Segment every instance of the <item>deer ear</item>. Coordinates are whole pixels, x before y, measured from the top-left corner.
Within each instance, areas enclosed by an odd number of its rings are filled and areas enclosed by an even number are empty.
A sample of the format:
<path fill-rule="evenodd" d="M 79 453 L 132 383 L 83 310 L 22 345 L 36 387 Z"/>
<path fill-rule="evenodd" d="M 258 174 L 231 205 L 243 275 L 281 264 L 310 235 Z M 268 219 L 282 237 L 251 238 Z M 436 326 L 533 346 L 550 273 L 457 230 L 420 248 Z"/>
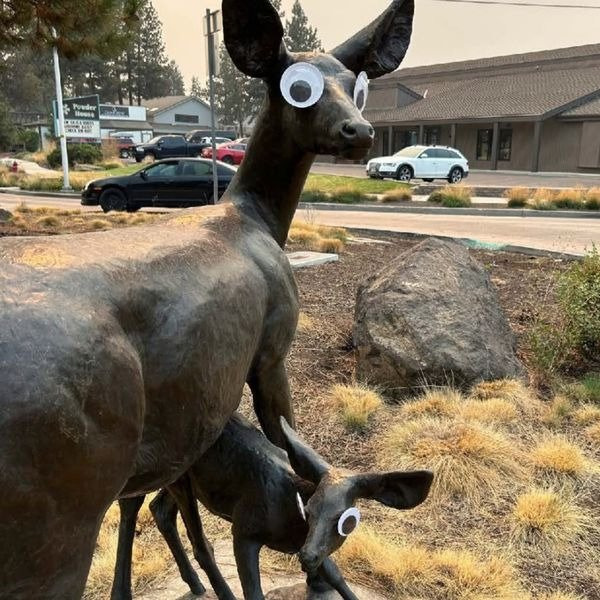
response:
<path fill-rule="evenodd" d="M 377 19 L 343 44 L 334 49 L 331 54 L 357 75 L 364 70 L 371 80 L 396 70 L 401 63 L 407 51 L 411 39 L 414 10 L 414 0 L 393 0 L 391 6 Z"/>
<path fill-rule="evenodd" d="M 357 498 L 373 499 L 389 507 L 400 509 L 411 509 L 422 503 L 428 496 L 433 480 L 433 474 L 429 471 L 417 471 L 413 472 L 396 472 L 381 474 L 360 475 L 355 477 L 355 482 Z"/>
<path fill-rule="evenodd" d="M 282 416 L 280 420 L 285 442 L 287 453 L 292 467 L 298 476 L 316 485 L 320 483 L 323 477 L 330 471 L 330 467 L 325 460 L 304 442 L 300 438 L 292 428 L 288 424 Z"/>
<path fill-rule="evenodd" d="M 245 74 L 252 77 L 265 78 L 270 76 L 278 69 L 285 52 L 285 47 L 282 43 L 284 31 L 279 15 L 269 0 L 223 0 L 222 6 L 223 12 L 223 24 L 225 45 L 236 67 Z"/>

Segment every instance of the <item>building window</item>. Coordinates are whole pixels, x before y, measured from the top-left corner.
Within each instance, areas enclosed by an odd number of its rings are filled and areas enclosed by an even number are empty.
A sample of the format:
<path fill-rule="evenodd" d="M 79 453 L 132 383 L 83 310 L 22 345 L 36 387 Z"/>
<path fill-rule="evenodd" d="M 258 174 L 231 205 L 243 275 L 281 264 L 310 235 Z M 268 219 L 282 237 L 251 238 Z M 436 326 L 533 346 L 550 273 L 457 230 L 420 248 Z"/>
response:
<path fill-rule="evenodd" d="M 498 157 L 500 161 L 511 161 L 512 139 L 512 129 L 500 129 L 499 152 Z"/>
<path fill-rule="evenodd" d="M 483 161 L 487 161 L 491 160 L 491 156 L 493 133 L 493 129 L 479 129 L 477 137 L 476 160 Z"/>
<path fill-rule="evenodd" d="M 175 114 L 175 122 L 178 123 L 183 123 L 198 124 L 199 122 L 199 116 L 195 115 Z"/>
<path fill-rule="evenodd" d="M 425 130 L 425 136 L 424 145 L 439 145 L 441 140 L 440 131 L 440 127 L 426 127 Z"/>

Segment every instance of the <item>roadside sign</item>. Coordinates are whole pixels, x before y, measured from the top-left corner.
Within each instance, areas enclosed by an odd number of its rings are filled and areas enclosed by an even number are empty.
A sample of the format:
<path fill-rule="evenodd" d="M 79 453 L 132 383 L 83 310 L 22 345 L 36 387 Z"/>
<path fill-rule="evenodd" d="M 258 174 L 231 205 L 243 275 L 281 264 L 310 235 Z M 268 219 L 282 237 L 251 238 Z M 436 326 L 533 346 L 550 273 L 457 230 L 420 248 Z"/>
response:
<path fill-rule="evenodd" d="M 65 132 L 66 139 L 98 143 L 101 139 L 100 116 L 100 108 L 99 95 L 92 95 L 88 96 L 65 99 L 63 102 Z M 56 130 L 58 131 L 56 100 L 54 101 L 53 108 L 56 126 Z"/>

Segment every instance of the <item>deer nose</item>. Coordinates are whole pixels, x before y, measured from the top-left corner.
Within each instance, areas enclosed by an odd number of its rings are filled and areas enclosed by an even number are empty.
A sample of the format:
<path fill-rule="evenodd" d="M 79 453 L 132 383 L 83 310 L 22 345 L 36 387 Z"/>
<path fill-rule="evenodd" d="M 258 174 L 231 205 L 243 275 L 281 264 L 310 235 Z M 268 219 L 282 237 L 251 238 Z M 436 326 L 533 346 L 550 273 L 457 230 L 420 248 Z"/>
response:
<path fill-rule="evenodd" d="M 347 120 L 342 123 L 340 134 L 344 141 L 355 146 L 370 146 L 373 142 L 375 133 L 373 128 L 368 122 L 364 121 L 364 122 Z"/>
<path fill-rule="evenodd" d="M 310 551 L 302 550 L 299 554 L 299 558 L 301 563 L 303 567 L 306 572 L 310 572 L 314 571 L 318 568 L 319 564 L 319 556 L 315 551 Z"/>

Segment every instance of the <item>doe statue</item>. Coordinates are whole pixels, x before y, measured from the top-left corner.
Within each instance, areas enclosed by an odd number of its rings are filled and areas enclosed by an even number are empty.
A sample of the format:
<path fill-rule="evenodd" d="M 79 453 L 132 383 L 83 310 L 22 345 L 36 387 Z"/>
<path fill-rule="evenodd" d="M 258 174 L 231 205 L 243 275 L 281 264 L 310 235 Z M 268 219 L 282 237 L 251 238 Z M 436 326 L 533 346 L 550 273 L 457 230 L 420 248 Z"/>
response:
<path fill-rule="evenodd" d="M 240 403 L 245 382 L 251 387 L 256 414 L 268 439 L 282 447 L 285 442 L 279 418 L 295 425 L 285 361 L 297 324 L 298 296 L 291 268 L 282 250 L 306 178 L 316 153 L 362 158 L 373 143 L 374 131 L 362 115 L 370 79 L 395 70 L 405 55 L 411 35 L 414 0 L 394 0 L 382 16 L 330 53 L 291 54 L 285 49 L 281 20 L 269 0 L 223 0 L 225 43 L 236 66 L 247 75 L 263 79 L 267 86 L 266 100 L 245 158 L 221 204 L 168 216 L 154 225 L 90 234 L 0 240 L 0 580 L 0 600 L 76 600 L 82 596 L 103 514 L 116 498 L 136 497 L 172 485 L 176 499 L 191 502 L 192 491 L 182 477 L 217 439 Z"/>

